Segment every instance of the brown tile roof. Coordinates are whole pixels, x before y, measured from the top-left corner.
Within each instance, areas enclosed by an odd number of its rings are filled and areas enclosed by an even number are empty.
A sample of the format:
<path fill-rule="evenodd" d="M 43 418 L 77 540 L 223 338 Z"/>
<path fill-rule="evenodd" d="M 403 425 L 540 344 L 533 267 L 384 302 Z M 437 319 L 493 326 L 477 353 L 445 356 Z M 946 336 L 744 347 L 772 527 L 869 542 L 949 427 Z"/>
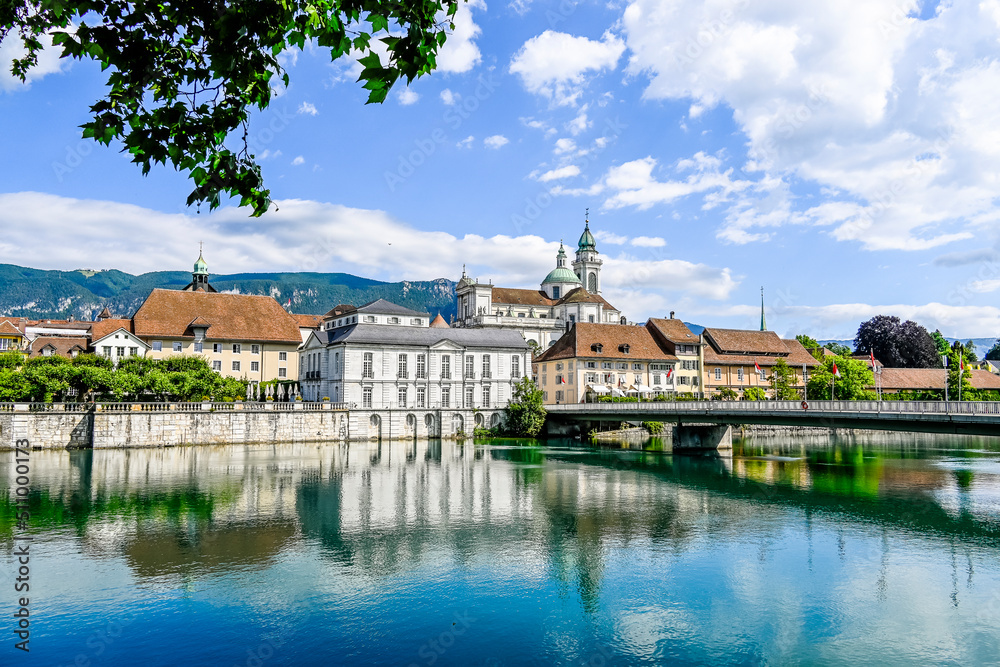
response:
<path fill-rule="evenodd" d="M 14 335 L 23 337 L 23 333 L 13 324 L 7 320 L 3 320 L 0 324 L 0 334 L 5 335 Z"/>
<path fill-rule="evenodd" d="M 647 359 L 669 361 L 676 361 L 677 357 L 666 352 L 656 341 L 646 327 L 642 326 L 590 323 L 577 323 L 550 348 L 537 358 L 534 362 L 543 362 L 556 359 L 583 358 Z M 622 345 L 628 345 L 628 354 L 621 350 Z M 602 346 L 600 353 L 593 347 L 598 345 Z"/>
<path fill-rule="evenodd" d="M 213 324 L 206 333 L 206 340 L 262 341 L 302 343 L 298 323 L 270 296 L 154 289 L 133 317 L 134 333 L 144 337 L 193 337 L 189 325 L 195 318 L 202 317 Z"/>
<path fill-rule="evenodd" d="M 54 336 L 50 337 L 42 336 L 38 336 L 31 342 L 29 357 L 35 357 L 42 356 L 42 350 L 50 345 L 54 350 L 54 355 L 70 358 L 72 357 L 71 353 L 75 347 L 78 352 L 85 352 L 88 345 L 88 340 L 84 337 L 62 336 Z"/>
<path fill-rule="evenodd" d="M 774 331 L 738 330 L 714 328 L 706 328 L 704 332 L 706 339 L 714 347 L 719 354 L 750 355 L 787 355 L 788 349 Z"/>
<path fill-rule="evenodd" d="M 450 326 L 439 312 L 429 326 L 432 328 L 450 328 Z"/>
<path fill-rule="evenodd" d="M 783 343 L 789 351 L 789 355 L 786 359 L 787 364 L 801 367 L 804 363 L 808 367 L 814 367 L 820 364 L 812 355 L 798 340 L 794 339 L 782 339 Z"/>
<path fill-rule="evenodd" d="M 295 318 L 300 328 L 318 329 L 322 324 L 324 317 L 323 315 L 293 314 L 292 317 Z"/>
<path fill-rule="evenodd" d="M 558 302 L 551 299 L 543 292 L 539 290 L 534 290 L 507 288 L 494 287 L 492 291 L 492 304 L 507 304 L 537 306 L 551 306 Z"/>
<path fill-rule="evenodd" d="M 646 326 L 652 326 L 665 339 L 673 343 L 688 344 L 696 344 L 700 341 L 699 336 L 693 334 L 687 326 L 680 319 L 654 318 L 650 318 Z"/>
<path fill-rule="evenodd" d="M 91 340 L 98 340 L 115 331 L 122 328 L 134 334 L 134 331 L 131 319 L 106 319 L 104 320 L 91 323 Z"/>
<path fill-rule="evenodd" d="M 325 320 L 327 318 L 338 317 L 350 313 L 356 312 L 357 308 L 355 306 L 346 304 L 339 304 L 330 310 L 322 316 Z"/>
<path fill-rule="evenodd" d="M 1000 377 L 987 370 L 978 369 L 970 370 L 971 374 L 970 381 L 973 387 L 977 389 L 983 389 L 1000 390 Z"/>
<path fill-rule="evenodd" d="M 589 293 L 584 287 L 578 287 L 570 291 L 561 299 L 556 302 L 558 304 L 585 303 L 598 303 L 602 304 L 607 308 L 613 310 L 618 310 L 604 299 L 601 295 Z"/>
<path fill-rule="evenodd" d="M 881 374 L 881 383 L 883 390 L 926 390 L 933 389 L 944 390 L 946 382 L 946 371 L 942 369 L 883 368 Z"/>

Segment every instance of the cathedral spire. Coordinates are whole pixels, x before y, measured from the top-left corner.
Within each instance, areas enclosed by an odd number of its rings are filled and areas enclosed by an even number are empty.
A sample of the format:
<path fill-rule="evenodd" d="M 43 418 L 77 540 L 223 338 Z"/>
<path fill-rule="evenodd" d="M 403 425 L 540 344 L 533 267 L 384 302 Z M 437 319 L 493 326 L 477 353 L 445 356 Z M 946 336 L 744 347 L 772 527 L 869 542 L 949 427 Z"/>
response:
<path fill-rule="evenodd" d="M 767 331 L 766 321 L 765 317 L 764 300 L 764 289 L 762 285 L 761 290 L 761 310 L 760 331 Z"/>

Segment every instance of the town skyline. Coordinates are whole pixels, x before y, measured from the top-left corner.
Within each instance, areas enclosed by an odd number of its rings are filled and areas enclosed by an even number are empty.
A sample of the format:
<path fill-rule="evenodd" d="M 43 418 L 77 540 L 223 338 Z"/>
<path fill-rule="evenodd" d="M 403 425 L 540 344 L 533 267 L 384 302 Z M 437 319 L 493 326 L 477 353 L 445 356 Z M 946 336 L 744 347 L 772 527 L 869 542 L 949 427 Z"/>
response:
<path fill-rule="evenodd" d="M 0 107 L 17 131 L 0 138 L 5 154 L 20 156 L 0 167 L 6 186 L 0 197 L 0 218 L 7 231 L 0 262 L 47 269 L 115 268 L 133 273 L 185 269 L 202 240 L 211 266 L 222 273 L 288 271 L 343 272 L 384 281 L 458 279 L 463 265 L 479 279 L 514 288 L 535 288 L 552 264 L 560 239 L 573 244 L 587 210 L 605 267 L 605 296 L 635 322 L 675 311 L 687 321 L 750 329 L 759 317 L 759 288 L 764 285 L 769 325 L 783 335 L 802 333 L 821 339 L 849 339 L 859 323 L 877 314 L 896 315 L 953 337 L 992 337 L 1000 333 L 1000 310 L 992 301 L 1000 280 L 993 198 L 995 135 L 987 122 L 995 106 L 998 17 L 989 3 L 958 7 L 934 3 L 856 3 L 836 17 L 815 6 L 774 13 L 772 3 L 693 2 L 665 8 L 643 0 L 616 6 L 530 2 L 487 4 L 463 3 L 436 73 L 393 91 L 384 105 L 364 106 L 355 64 L 330 64 L 323 50 L 311 46 L 285 55 L 292 83 L 251 124 L 251 145 L 278 206 L 258 220 L 228 205 L 212 213 L 182 206 L 191 185 L 183 176 L 161 167 L 144 177 L 118 151 L 79 137 L 89 104 L 101 94 L 103 78 L 95 64 L 44 58 L 26 86 L 0 78 Z"/>

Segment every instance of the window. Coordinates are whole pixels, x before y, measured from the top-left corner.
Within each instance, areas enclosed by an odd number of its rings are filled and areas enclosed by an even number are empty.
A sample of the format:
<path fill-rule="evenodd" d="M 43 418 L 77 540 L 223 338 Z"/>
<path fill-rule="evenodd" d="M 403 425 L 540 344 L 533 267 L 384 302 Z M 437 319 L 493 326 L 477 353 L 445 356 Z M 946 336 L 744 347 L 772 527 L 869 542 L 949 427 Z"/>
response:
<path fill-rule="evenodd" d="M 220 372 L 221 372 L 222 366 L 222 362 L 219 360 L 217 360 L 212 362 L 212 367 L 213 371 Z"/>
<path fill-rule="evenodd" d="M 241 344 L 232 344 L 232 353 L 235 354 L 240 354 L 241 352 Z"/>
<path fill-rule="evenodd" d="M 102 354 L 106 357 L 111 357 L 111 353 L 112 347 L 110 346 L 102 346 Z"/>
<path fill-rule="evenodd" d="M 279 367 L 278 370 L 278 377 L 282 378 L 287 377 L 287 369 L 284 367 Z"/>
<path fill-rule="evenodd" d="M 426 379 L 426 354 L 417 354 L 416 367 L 416 373 L 415 377 L 418 379 Z"/>
<path fill-rule="evenodd" d="M 240 370 L 240 361 L 233 361 L 232 364 L 232 371 L 237 372 L 241 371 Z"/>
<path fill-rule="evenodd" d="M 375 316 L 368 315 L 370 316 L 365 316 L 364 321 L 366 323 L 374 323 L 377 321 L 376 320 Z"/>
<path fill-rule="evenodd" d="M 407 407 L 407 387 L 399 387 L 397 393 L 398 407 Z"/>
<path fill-rule="evenodd" d="M 287 361 L 287 352 L 279 352 L 279 361 Z"/>
<path fill-rule="evenodd" d="M 474 407 L 474 387 L 470 386 L 465 388 L 465 403 L 464 407 L 467 409 Z"/>
<path fill-rule="evenodd" d="M 585 364 L 586 368 L 591 369 L 596 369 L 597 367 L 597 362 L 594 362 L 590 361 Z"/>
<path fill-rule="evenodd" d="M 603 350 L 603 345 L 599 343 L 596 343 L 591 345 L 591 351 L 601 354 Z"/>
<path fill-rule="evenodd" d="M 595 317 L 594 315 L 590 315 L 588 320 L 590 323 L 594 323 L 595 321 Z"/>
<path fill-rule="evenodd" d="M 547 383 L 547 375 L 543 373 L 542 376 L 542 385 L 546 385 Z"/>
<path fill-rule="evenodd" d="M 548 400 L 548 393 L 549 392 L 545 391 L 543 393 L 543 402 L 547 402 Z"/>
<path fill-rule="evenodd" d="M 678 377 L 678 384 L 683 385 L 688 385 L 689 383 L 689 378 L 686 376 L 682 376 Z"/>
<path fill-rule="evenodd" d="M 172 346 L 173 351 L 176 352 L 182 352 L 183 347 L 181 342 L 174 342 Z"/>
<path fill-rule="evenodd" d="M 569 318 L 570 323 L 575 323 L 576 319 L 576 318 L 575 314 L 571 314 L 570 313 Z"/>
<path fill-rule="evenodd" d="M 138 356 L 138 347 L 129 347 L 129 354 L 132 356 Z"/>
<path fill-rule="evenodd" d="M 441 392 L 441 407 L 446 408 L 450 408 L 450 387 L 442 387 Z"/>
<path fill-rule="evenodd" d="M 517 314 L 517 317 L 522 318 L 526 317 L 525 316 L 525 313 L 522 312 Z"/>
<path fill-rule="evenodd" d="M 372 387 L 364 387 L 362 394 L 362 408 L 372 408 L 372 394 L 373 390 Z"/>
<path fill-rule="evenodd" d="M 416 319 L 411 319 L 411 325 L 417 326 L 421 326 L 422 324 L 422 320 L 418 318 L 414 318 Z"/>
<path fill-rule="evenodd" d="M 195 342 L 194 345 L 194 352 L 197 353 L 202 353 L 203 351 L 203 343 L 201 342 Z"/>
<path fill-rule="evenodd" d="M 714 373 L 715 379 L 717 380 L 721 380 L 722 378 L 722 369 L 720 368 L 715 368 Z"/>
<path fill-rule="evenodd" d="M 469 379 L 473 379 L 475 377 L 474 364 L 474 357 L 470 354 L 465 357 L 465 378 Z"/>
<path fill-rule="evenodd" d="M 251 353 L 257 355 L 255 354 L 260 354 L 260 345 L 258 344 L 255 344 L 251 345 Z"/>
<path fill-rule="evenodd" d="M 125 355 L 125 347 L 121 346 L 117 346 L 119 347 L 116 347 L 116 356 L 120 357 L 124 357 Z"/>
<path fill-rule="evenodd" d="M 389 317 L 388 319 L 388 323 L 391 324 L 399 324 L 400 321 L 398 317 Z"/>
<path fill-rule="evenodd" d="M 617 365 L 617 369 L 622 370 L 628 370 L 628 364 L 626 363 L 618 363 Z"/>
<path fill-rule="evenodd" d="M 46 356 L 46 357 L 54 355 L 53 354 L 53 349 L 50 347 L 44 347 L 42 351 L 42 356 Z"/>
<path fill-rule="evenodd" d="M 442 379 L 451 379 L 451 355 L 442 355 L 441 376 Z"/>
<path fill-rule="evenodd" d="M 601 367 L 603 369 L 613 369 L 615 365 L 611 362 L 602 362 Z"/>
<path fill-rule="evenodd" d="M 643 364 L 639 363 L 634 363 L 632 367 L 634 371 L 635 370 L 643 370 Z"/>
<path fill-rule="evenodd" d="M 627 344 L 621 344 L 618 348 L 621 353 L 625 354 L 629 354 L 630 348 L 631 347 Z"/>
<path fill-rule="evenodd" d="M 766 370 L 762 368 L 759 372 L 759 378 L 761 382 L 765 382 L 766 380 Z"/>
<path fill-rule="evenodd" d="M 555 392 L 556 402 L 558 403 L 564 401 L 564 392 L 565 391 L 559 390 Z"/>
<path fill-rule="evenodd" d="M 511 359 L 511 376 L 516 379 L 520 378 L 520 357 L 514 354 Z"/>
<path fill-rule="evenodd" d="M 652 377 L 652 381 L 654 385 L 660 385 L 661 383 L 661 374 L 657 373 L 655 373 Z"/>
<path fill-rule="evenodd" d="M 589 384 L 596 383 L 598 377 L 596 373 L 587 373 L 585 377 L 585 382 Z"/>
<path fill-rule="evenodd" d="M 259 362 L 257 361 L 253 361 L 251 362 L 250 363 L 250 368 L 251 372 L 259 372 Z"/>
<path fill-rule="evenodd" d="M 484 354 L 482 361 L 482 378 L 488 379 L 492 377 L 491 370 L 491 360 L 489 354 Z"/>
<path fill-rule="evenodd" d="M 214 343 L 213 346 L 213 353 L 222 353 L 222 347 L 223 347 L 221 343 Z"/>
<path fill-rule="evenodd" d="M 398 354 L 398 365 L 397 370 L 398 378 L 403 379 L 408 379 L 407 354 Z"/>
<path fill-rule="evenodd" d="M 560 297 L 560 288 L 559 286 L 555 286 L 551 289 L 553 290 L 553 298 L 555 299 L 559 299 Z"/>
<path fill-rule="evenodd" d="M 558 371 L 559 371 L 563 370 L 564 366 L 564 364 L 562 363 L 557 363 L 555 366 L 555 370 Z"/>
<path fill-rule="evenodd" d="M 744 372 L 742 368 L 738 368 L 737 371 L 737 379 L 739 382 L 743 382 L 744 378 Z"/>
<path fill-rule="evenodd" d="M 490 408 L 491 398 L 491 387 L 485 385 L 482 390 L 482 394 L 483 398 L 482 403 L 483 403 L 482 407 L 486 408 Z"/>
<path fill-rule="evenodd" d="M 362 378 L 374 378 L 373 365 L 373 353 L 369 352 L 365 352 L 363 356 L 363 369 Z"/>
<path fill-rule="evenodd" d="M 422 408 L 426 407 L 426 387 L 417 387 L 417 396 L 416 401 L 417 403 L 416 408 Z"/>

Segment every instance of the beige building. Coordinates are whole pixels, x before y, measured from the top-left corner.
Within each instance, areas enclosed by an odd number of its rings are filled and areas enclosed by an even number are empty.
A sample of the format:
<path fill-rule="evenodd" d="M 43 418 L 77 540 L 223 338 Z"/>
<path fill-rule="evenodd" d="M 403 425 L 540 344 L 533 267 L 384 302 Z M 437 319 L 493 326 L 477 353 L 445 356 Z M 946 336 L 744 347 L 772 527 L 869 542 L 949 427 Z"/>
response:
<path fill-rule="evenodd" d="M 543 401 L 547 404 L 575 403 L 594 400 L 601 395 L 634 395 L 644 397 L 673 394 L 678 389 L 673 379 L 679 358 L 667 352 L 658 342 L 647 326 L 578 322 L 548 350 L 534 360 L 533 371 L 536 382 L 543 392 Z"/>
<path fill-rule="evenodd" d="M 199 355 L 207 359 L 214 370 L 226 376 L 257 382 L 276 380 L 298 380 L 298 349 L 303 340 L 300 321 L 285 311 L 271 296 L 218 293 L 208 283 L 204 260 L 199 256 L 191 284 L 183 290 L 154 289 L 132 318 L 134 334 L 149 346 L 148 357 L 159 359 L 178 354 Z"/>
<path fill-rule="evenodd" d="M 650 318 L 646 325 L 661 347 L 668 353 L 676 356 L 678 360 L 674 375 L 674 381 L 677 393 L 690 393 L 701 397 L 703 390 L 702 374 L 703 360 L 703 343 L 700 337 L 691 332 L 687 326 L 671 312 L 669 318 Z"/>
<path fill-rule="evenodd" d="M 801 392 L 803 388 L 803 366 L 807 371 L 818 366 L 819 362 L 795 339 L 782 339 L 773 331 L 738 330 L 714 328 L 707 328 L 702 332 L 703 348 L 704 386 L 706 395 L 711 396 L 724 387 L 734 390 L 741 399 L 744 390 L 750 387 L 764 388 L 770 398 L 772 393 L 770 379 L 775 364 L 782 358 L 794 372 L 793 387 Z"/>

